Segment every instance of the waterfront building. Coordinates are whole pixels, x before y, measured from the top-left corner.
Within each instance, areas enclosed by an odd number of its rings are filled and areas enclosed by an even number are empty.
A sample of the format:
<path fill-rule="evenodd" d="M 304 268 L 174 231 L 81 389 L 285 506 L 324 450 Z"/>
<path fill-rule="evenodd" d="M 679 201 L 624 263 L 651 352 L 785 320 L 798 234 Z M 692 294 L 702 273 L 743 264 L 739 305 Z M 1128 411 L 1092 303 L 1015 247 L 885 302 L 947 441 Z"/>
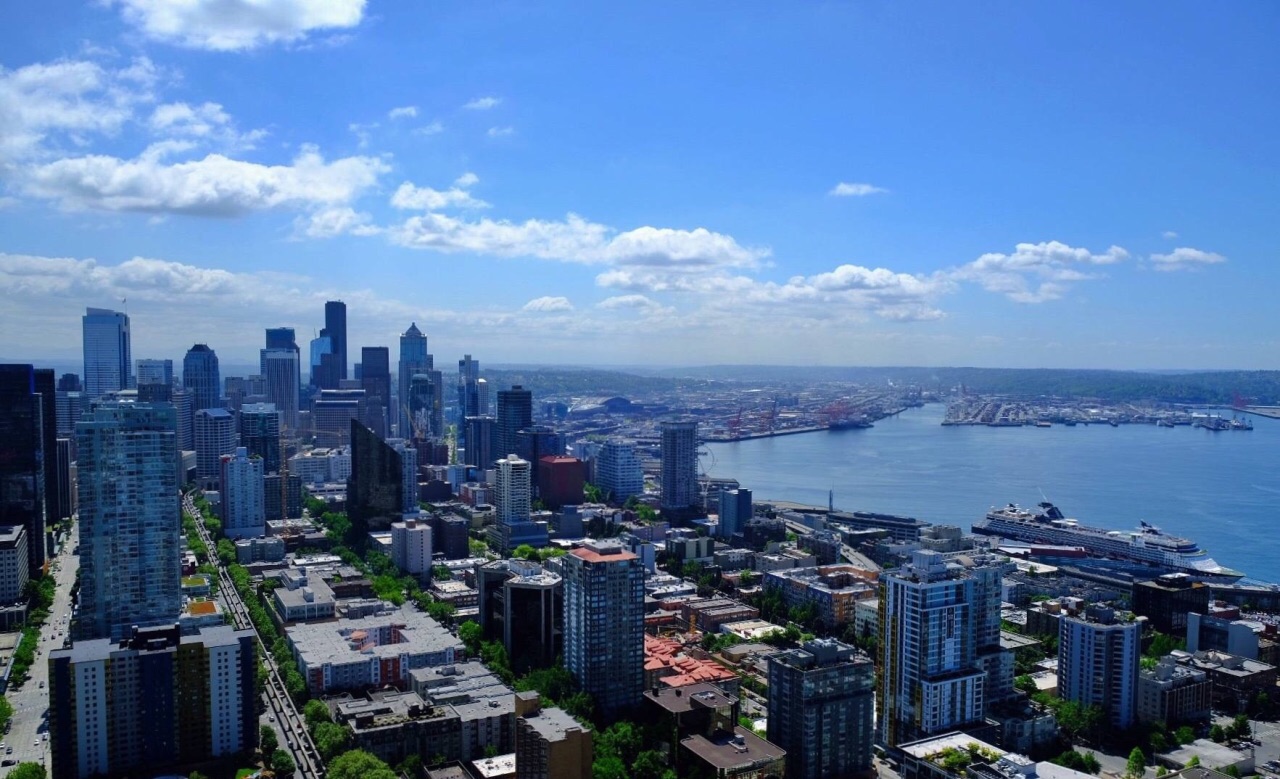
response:
<path fill-rule="evenodd" d="M 365 424 L 376 433 L 385 438 L 390 434 L 388 418 L 388 414 L 392 407 L 389 349 L 385 347 L 363 347 L 361 351 L 361 385 L 365 392 Z"/>
<path fill-rule="evenodd" d="M 82 319 L 84 376 L 84 390 L 90 399 L 133 387 L 129 315 L 120 312 L 89 307 Z"/>
<path fill-rule="evenodd" d="M 56 501 L 56 467 L 54 451 L 45 449 L 48 438 L 56 443 L 56 409 L 51 370 L 44 374 L 28 364 L 0 365 L 0 526 L 23 526 L 26 530 L 30 575 L 37 576 L 45 560 L 44 545 L 48 492 L 46 480 L 53 478 Z M 47 378 L 47 400 L 40 386 L 46 383 Z"/>
<path fill-rule="evenodd" d="M 485 640 L 502 640 L 516 671 L 550 666 L 561 652 L 563 636 L 564 592 L 562 577 L 545 569 L 537 563 L 513 558 L 483 563 L 476 567 L 476 584 L 478 592 L 479 618 Z"/>
<path fill-rule="evenodd" d="M 609 439 L 602 445 L 594 463 L 594 483 L 609 500 L 616 504 L 625 503 L 630 497 L 642 495 L 644 490 L 643 468 L 635 448 L 634 443 L 617 439 Z"/>
<path fill-rule="evenodd" d="M 1152 628 L 1168 635 L 1181 636 L 1186 633 L 1189 613 L 1208 615 L 1211 589 L 1203 582 L 1195 581 L 1186 573 L 1171 573 L 1146 581 L 1134 581 L 1132 589 L 1132 603 L 1134 613 L 1146 617 Z"/>
<path fill-rule="evenodd" d="M 233 454 L 220 457 L 219 507 L 224 534 L 232 539 L 263 536 L 265 532 L 264 461 L 259 457 L 250 455 L 245 447 L 237 447 Z"/>
<path fill-rule="evenodd" d="M 332 342 L 332 351 L 337 364 L 337 373 L 336 378 L 340 381 L 348 378 L 348 350 L 347 327 L 347 311 L 345 303 L 341 301 L 328 301 L 325 305 L 325 330 Z"/>
<path fill-rule="evenodd" d="M 663 422 L 660 429 L 662 462 L 661 467 L 661 483 L 662 489 L 661 506 L 664 510 L 684 511 L 698 504 L 697 463 L 697 422 Z"/>
<path fill-rule="evenodd" d="M 740 488 L 735 490 L 722 491 L 720 494 L 718 535 L 725 539 L 731 539 L 737 534 L 744 530 L 746 522 L 752 518 L 753 512 L 752 492 L 748 489 Z"/>
<path fill-rule="evenodd" d="M 615 718 L 640 702 L 644 681 L 644 570 L 637 557 L 612 540 L 589 540 L 563 558 L 565 605 L 564 640 L 564 664 L 594 701 L 606 720 Z"/>
<path fill-rule="evenodd" d="M 515 693 L 516 728 L 515 733 L 516 779 L 591 779 L 593 754 L 592 732 L 563 710 L 556 707 L 542 708 L 538 692 L 529 691 Z"/>
<path fill-rule="evenodd" d="M 299 425 L 299 400 L 300 394 L 298 356 L 296 349 L 266 349 L 260 354 L 264 369 L 266 401 L 275 406 L 280 413 L 283 430 L 296 431 Z"/>
<path fill-rule="evenodd" d="M 85 639 L 110 638 L 114 640 L 130 635 L 131 627 L 168 624 L 177 618 L 182 602 L 180 583 L 182 548 L 175 434 L 176 411 L 168 404 L 138 404 L 114 401 L 98 404 L 77 426 L 80 543 L 80 596 L 76 629 L 77 636 Z"/>
<path fill-rule="evenodd" d="M 516 432 L 532 426 L 532 393 L 519 385 L 513 385 L 510 389 L 498 391 L 495 427 L 495 449 L 493 453 L 496 458 L 503 458 L 508 455 L 517 453 Z"/>
<path fill-rule="evenodd" d="M 409 408 L 410 386 L 412 378 L 416 375 L 424 374 L 434 369 L 433 360 L 429 353 L 427 337 L 416 327 L 416 323 L 411 323 L 410 327 L 400 336 L 397 377 L 398 385 L 397 402 L 398 436 L 402 438 L 413 438 L 412 416 Z"/>
<path fill-rule="evenodd" d="M 239 431 L 239 444 L 246 448 L 249 455 L 261 458 L 264 474 L 279 472 L 281 468 L 280 425 L 280 414 L 272 403 L 249 403 L 243 405 L 238 413 Z"/>
<path fill-rule="evenodd" d="M 183 387 L 193 398 L 193 408 L 197 411 L 204 409 L 222 408 L 221 397 L 221 381 L 218 358 L 215 352 L 205 344 L 195 344 L 186 354 L 183 361 Z"/>
<path fill-rule="evenodd" d="M 220 408 L 203 408 L 196 411 L 194 417 L 194 429 L 195 449 L 197 456 L 197 478 L 210 483 L 216 482 L 219 476 L 219 466 L 222 456 L 234 453 L 236 441 L 235 419 L 228 410 Z"/>
<path fill-rule="evenodd" d="M 851 512 L 833 511 L 828 514 L 828 520 L 839 528 L 853 530 L 886 530 L 894 541 L 902 543 L 912 543 L 921 541 L 921 531 L 930 524 L 914 518 L 860 511 Z"/>
<path fill-rule="evenodd" d="M 432 528 L 427 522 L 412 518 L 407 518 L 402 521 L 391 523 L 391 560 L 401 571 L 421 577 L 430 574 L 432 567 L 433 546 L 432 541 Z"/>
<path fill-rule="evenodd" d="M 802 647 L 769 656 L 768 741 L 786 750 L 787 776 L 797 779 L 820 779 L 859 776 L 872 767 L 873 701 L 875 686 L 875 669 L 871 659 L 849 646 L 831 638 L 805 641 Z"/>
<path fill-rule="evenodd" d="M 1135 619 L 1133 614 L 1099 606 L 1089 606 L 1078 616 L 1064 616 L 1060 623 L 1058 675 L 1058 696 L 1083 705 L 1101 707 L 1111 727 L 1123 730 L 1133 725 L 1136 718 L 1136 694 L 1143 620 Z"/>

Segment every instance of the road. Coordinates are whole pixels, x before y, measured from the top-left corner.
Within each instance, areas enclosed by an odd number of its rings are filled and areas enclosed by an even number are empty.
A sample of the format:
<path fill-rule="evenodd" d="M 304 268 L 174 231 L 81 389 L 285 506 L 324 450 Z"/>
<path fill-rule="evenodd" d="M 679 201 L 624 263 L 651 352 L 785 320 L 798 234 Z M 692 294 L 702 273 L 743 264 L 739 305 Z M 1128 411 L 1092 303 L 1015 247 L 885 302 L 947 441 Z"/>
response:
<path fill-rule="evenodd" d="M 4 736 L 0 759 L 20 762 L 35 762 L 49 767 L 48 724 L 48 654 L 50 650 L 62 648 L 69 626 L 68 618 L 71 612 L 71 593 L 79 563 L 78 557 L 72 553 L 78 542 L 79 524 L 75 523 L 60 554 L 51 561 L 51 571 L 57 584 L 54 600 L 48 620 L 42 631 L 36 657 L 30 670 L 29 678 L 20 689 L 10 688 L 5 694 L 15 710 L 10 731 Z"/>
<path fill-rule="evenodd" d="M 269 649 L 258 634 L 260 652 L 270 672 L 264 696 L 267 714 L 259 720 L 263 724 L 270 724 L 277 732 L 280 747 L 289 752 L 297 768 L 296 776 L 303 779 L 324 777 L 324 768 L 301 714 L 286 691 L 283 679 Z M 205 528 L 200 513 L 194 504 L 193 492 L 183 496 L 183 509 L 194 517 L 197 530 L 210 552 L 212 562 L 219 568 L 219 593 L 237 629 L 256 629 L 226 569 L 217 558 L 215 542 Z"/>

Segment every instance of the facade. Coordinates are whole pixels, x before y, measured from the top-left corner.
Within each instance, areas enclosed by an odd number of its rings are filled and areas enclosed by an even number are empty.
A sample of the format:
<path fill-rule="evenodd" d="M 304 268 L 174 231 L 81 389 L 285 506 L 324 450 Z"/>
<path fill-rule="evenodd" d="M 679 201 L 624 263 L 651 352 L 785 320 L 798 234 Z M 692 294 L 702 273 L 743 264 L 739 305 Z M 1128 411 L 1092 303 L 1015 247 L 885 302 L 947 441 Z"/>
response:
<path fill-rule="evenodd" d="M 440 371 L 428 370 L 412 375 L 409 380 L 409 393 L 406 400 L 409 417 L 409 428 L 403 437 L 415 440 L 425 440 L 443 437 L 445 433 L 443 417 L 443 380 Z"/>
<path fill-rule="evenodd" d="M 347 309 L 345 303 L 341 301 L 327 301 L 325 305 L 325 330 L 331 340 L 333 353 L 337 366 L 336 378 L 340 381 L 348 377 Z"/>
<path fill-rule="evenodd" d="M 336 389 L 339 385 L 337 358 L 333 351 L 333 343 L 326 330 L 322 329 L 319 335 L 310 341 L 309 348 L 310 383 L 314 387 L 320 389 Z"/>
<path fill-rule="evenodd" d="M 221 381 L 218 358 L 215 352 L 205 344 L 195 344 L 185 355 L 183 363 L 183 386 L 193 399 L 193 407 L 197 412 L 203 409 L 222 408 L 221 397 Z"/>
<path fill-rule="evenodd" d="M 177 617 L 182 605 L 180 582 L 182 549 L 175 438 L 176 413 L 172 406 L 111 402 L 99 404 L 77 427 L 80 546 L 80 600 L 76 634 L 81 639 L 120 638 L 130 635 L 131 627 L 169 624 Z"/>
<path fill-rule="evenodd" d="M 661 476 L 662 493 L 661 508 L 677 511 L 686 510 L 698 504 L 697 465 L 697 422 L 664 422 L 661 426 L 661 451 L 662 455 Z"/>
<path fill-rule="evenodd" d="M 219 487 L 220 495 L 219 509 L 224 533 L 231 539 L 259 537 L 265 535 L 266 526 L 263 460 L 256 456 L 250 456 L 246 447 L 237 447 L 234 454 L 221 456 Z"/>
<path fill-rule="evenodd" d="M 538 473 L 539 499 L 549 508 L 554 510 L 566 505 L 578 505 L 584 501 L 585 468 L 581 460 L 571 457 L 547 455 L 538 460 Z"/>
<path fill-rule="evenodd" d="M 514 452 L 523 459 L 536 464 L 545 456 L 559 456 L 564 454 L 564 442 L 563 437 L 548 425 L 531 425 L 516 432 L 515 448 Z"/>
<path fill-rule="evenodd" d="M 45 451 L 45 420 L 43 396 L 37 388 L 37 372 L 30 364 L 0 365 L 0 526 L 20 526 L 26 529 L 30 575 L 36 575 L 43 564 L 46 509 L 46 455 L 52 459 L 56 453 Z"/>
<path fill-rule="evenodd" d="M 498 522 L 509 525 L 529 521 L 532 503 L 531 492 L 531 463 L 512 453 L 496 461 L 495 505 Z"/>
<path fill-rule="evenodd" d="M 386 438 L 368 424 L 366 394 L 363 389 L 321 389 L 312 404 L 312 426 L 316 432 L 316 442 L 320 445 L 337 446 L 343 444 L 348 437 L 351 420 L 357 420 L 372 430 L 381 438 Z"/>
<path fill-rule="evenodd" d="M 75 490 L 75 471 L 73 451 L 71 439 L 59 437 L 56 441 L 55 451 L 57 455 L 55 459 L 57 495 L 53 513 L 49 517 L 56 520 L 68 518 L 76 511 Z"/>
<path fill-rule="evenodd" d="M 407 441 L 402 439 L 392 439 L 388 442 L 399 456 L 401 463 L 402 500 L 401 505 L 401 513 L 413 513 L 419 511 L 418 498 L 418 450 Z"/>
<path fill-rule="evenodd" d="M 796 779 L 818 779 L 858 776 L 872 768 L 873 700 L 875 686 L 875 669 L 870 659 L 850 646 L 830 639 L 808 641 L 800 648 L 771 655 L 768 660 L 769 680 L 768 741 L 786 750 L 787 776 Z"/>
<path fill-rule="evenodd" d="M 297 518 L 302 516 L 302 479 L 293 474 L 285 475 L 276 473 L 264 475 L 264 508 L 267 521 L 280 520 L 287 518 Z"/>
<path fill-rule="evenodd" d="M 1118 611 L 1099 606 L 1089 606 L 1081 616 L 1064 616 L 1060 624 L 1058 678 L 1058 697 L 1085 705 L 1097 705 L 1104 711 L 1110 724 L 1117 729 L 1129 728 L 1136 720 L 1136 691 L 1139 666 L 1142 622 L 1134 619 L 1131 613 Z"/>
<path fill-rule="evenodd" d="M 518 452 L 516 436 L 517 432 L 532 425 L 532 393 L 519 385 L 513 385 L 510 389 L 498 391 L 495 425 L 495 449 L 493 453 L 496 458 L 502 458 Z"/>
<path fill-rule="evenodd" d="M 10 526 L 0 525 L 0 606 L 25 601 L 24 590 L 29 579 L 28 546 L 26 530 L 22 525 L 14 525 Z"/>
<path fill-rule="evenodd" d="M 177 445 L 180 452 L 194 452 L 193 415 L 192 396 L 183 389 L 175 389 L 171 395 L 171 401 L 177 413 Z"/>
<path fill-rule="evenodd" d="M 565 602 L 564 645 L 564 664 L 595 701 L 598 709 L 606 719 L 612 719 L 640 702 L 644 681 L 644 570 L 636 556 L 623 550 L 617 541 L 589 541 L 563 558 Z"/>
<path fill-rule="evenodd" d="M 1212 687 L 1212 700 L 1214 708 L 1226 711 L 1244 711 L 1251 705 L 1255 705 L 1260 694 L 1274 695 L 1277 682 L 1277 667 L 1269 664 L 1219 651 L 1204 650 L 1196 652 L 1174 651 L 1170 656 L 1180 665 L 1206 672 Z"/>
<path fill-rule="evenodd" d="M 410 327 L 400 336 L 397 377 L 398 385 L 397 402 L 398 436 L 404 438 L 412 437 L 411 417 L 408 406 L 408 399 L 410 395 L 410 383 L 413 376 L 425 373 L 433 369 L 433 361 L 428 350 L 428 338 L 416 327 L 416 323 L 411 323 Z"/>
<path fill-rule="evenodd" d="M 307 483 L 345 482 L 350 478 L 352 470 L 352 459 L 350 446 L 334 448 L 315 448 L 301 452 L 289 458 L 289 470 L 291 474 L 299 476 Z"/>
<path fill-rule="evenodd" d="M 1146 617 L 1152 628 L 1168 635 L 1177 636 L 1185 635 L 1188 625 L 1188 613 L 1207 615 L 1209 610 L 1210 589 L 1207 584 L 1192 580 L 1188 574 L 1167 574 L 1150 581 L 1135 581 L 1132 590 L 1132 604 L 1134 613 Z"/>
<path fill-rule="evenodd" d="M 593 749 L 592 733 L 563 710 L 555 707 L 542 708 L 538 692 L 517 692 L 515 696 L 516 729 L 515 733 L 516 779 L 589 779 L 592 775 Z"/>
<path fill-rule="evenodd" d="M 490 468 L 495 460 L 494 451 L 494 442 L 495 420 L 490 416 L 465 417 L 463 428 L 464 430 L 466 463 L 485 469 Z"/>
<path fill-rule="evenodd" d="M 352 522 L 369 529 L 389 527 L 392 522 L 400 519 L 405 506 L 403 462 L 401 454 L 358 421 L 352 419 L 350 426 L 352 469 L 347 491 L 347 512 Z"/>
<path fill-rule="evenodd" d="M 164 768 L 236 755 L 256 749 L 259 732 L 255 699 L 256 639 L 253 630 L 236 631 L 228 626 L 206 628 L 184 637 L 176 624 L 164 627 L 134 629 L 122 641 L 86 640 L 49 653 L 49 747 L 53 760 L 51 774 L 55 779 L 82 779 L 103 775 L 130 775 L 163 772 Z"/>
<path fill-rule="evenodd" d="M 466 354 L 458 363 L 458 384 L 457 388 L 458 416 L 463 419 L 469 416 L 477 416 L 487 413 L 487 409 L 482 410 L 481 404 L 479 378 L 479 361 L 472 358 L 470 354 Z"/>
<path fill-rule="evenodd" d="M 612 502 L 620 504 L 633 496 L 643 495 L 644 481 L 643 468 L 633 443 L 616 439 L 610 439 L 604 443 L 594 461 L 594 483 Z"/>
<path fill-rule="evenodd" d="M 1178 664 L 1175 657 L 1168 656 L 1160 659 L 1154 668 L 1140 670 L 1137 683 L 1136 698 L 1136 715 L 1139 722 L 1146 723 L 1160 722 L 1173 726 L 1183 723 L 1199 722 L 1210 719 L 1212 705 L 1212 684 L 1204 670 Z"/>
<path fill-rule="evenodd" d="M 361 385 L 366 394 L 365 424 L 385 439 L 390 433 L 389 422 L 389 413 L 392 407 L 389 347 L 363 347 L 361 351 Z"/>
<path fill-rule="evenodd" d="M 818 618 L 829 628 L 840 628 L 854 621 L 856 607 L 859 601 L 874 599 L 877 594 L 873 574 L 850 565 L 824 566 L 775 570 L 765 573 L 764 585 L 767 589 L 780 591 L 787 606 L 803 608 L 811 604 Z"/>
<path fill-rule="evenodd" d="M 433 552 L 432 539 L 432 528 L 427 522 L 414 519 L 406 519 L 391 525 L 392 561 L 399 569 L 407 573 L 422 576 L 431 573 Z"/>
<path fill-rule="evenodd" d="M 266 350 L 272 350 L 279 349 L 291 351 L 295 357 L 295 363 L 298 369 L 296 381 L 301 387 L 301 355 L 294 328 L 286 327 L 265 328 L 265 335 L 264 346 Z M 257 378 L 265 377 L 267 373 L 266 367 L 261 350 L 260 357 L 259 370 Z M 262 391 L 250 391 L 246 394 L 262 394 Z M 251 386 L 246 389 L 253 390 Z M 250 380 L 256 378 L 251 376 Z"/>
<path fill-rule="evenodd" d="M 561 651 L 563 639 L 564 591 L 562 578 L 534 562 L 515 559 L 488 562 L 477 566 L 476 575 L 480 623 L 486 640 L 502 640 L 516 670 L 552 665 Z"/>
<path fill-rule="evenodd" d="M 280 471 L 282 464 L 280 442 L 280 414 L 272 403 L 249 403 L 242 406 L 238 414 L 239 432 L 239 444 L 245 448 L 250 456 L 256 456 L 262 459 L 264 473 L 275 473 Z"/>
<path fill-rule="evenodd" d="M 128 314 L 98 308 L 88 308 L 82 319 L 83 338 L 84 392 L 91 400 L 106 394 L 129 388 L 133 385 L 130 328 Z"/>
<path fill-rule="evenodd" d="M 236 446 L 235 418 L 228 410 L 220 408 L 201 408 L 194 413 L 194 440 L 197 457 L 197 477 L 203 481 L 215 482 L 218 478 L 221 459 L 224 455 L 233 454 Z"/>
<path fill-rule="evenodd" d="M 753 517 L 752 491 L 748 489 L 739 489 L 720 492 L 718 533 L 722 538 L 730 539 L 745 528 L 745 523 Z"/>
<path fill-rule="evenodd" d="M 300 396 L 298 354 L 295 349 L 264 349 L 261 354 L 266 388 L 267 401 L 275 406 L 280 415 L 280 423 L 284 430 L 293 431 L 299 427 L 299 400 Z"/>

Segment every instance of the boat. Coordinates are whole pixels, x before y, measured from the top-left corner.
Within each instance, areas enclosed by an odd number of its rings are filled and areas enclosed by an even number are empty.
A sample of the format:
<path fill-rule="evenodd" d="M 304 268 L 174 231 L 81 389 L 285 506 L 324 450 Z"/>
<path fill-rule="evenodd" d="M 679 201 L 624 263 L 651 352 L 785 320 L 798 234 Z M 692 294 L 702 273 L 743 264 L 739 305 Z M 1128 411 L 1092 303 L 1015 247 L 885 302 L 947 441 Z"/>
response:
<path fill-rule="evenodd" d="M 1165 418 L 1161 418 L 1156 423 L 1158 427 L 1166 427 L 1171 428 L 1175 426 L 1173 422 Z"/>
<path fill-rule="evenodd" d="M 1072 427 L 1077 425 L 1077 421 L 1073 419 L 1066 419 L 1063 423 L 1065 426 Z"/>
<path fill-rule="evenodd" d="M 874 427 L 873 423 L 863 418 L 849 418 L 851 419 L 836 420 L 829 423 L 828 430 L 837 431 L 856 429 L 865 429 Z"/>
<path fill-rule="evenodd" d="M 1253 430 L 1253 425 L 1251 421 L 1243 418 L 1234 417 L 1230 422 L 1230 428 L 1233 430 L 1242 430 L 1249 431 Z"/>
<path fill-rule="evenodd" d="M 1186 573 L 1202 581 L 1228 583 L 1241 579 L 1244 573 L 1217 564 L 1193 541 L 1166 533 L 1143 520 L 1135 531 L 1116 531 L 1082 525 L 1077 520 L 1068 518 L 1055 506 L 1047 501 L 1039 504 L 1037 512 L 1021 508 L 1014 504 L 990 511 L 984 518 L 974 523 L 972 528 L 975 533 L 1030 543 L 1058 546 L 1076 546 L 1084 548 L 1092 559 L 1112 561 L 1166 573 Z"/>
<path fill-rule="evenodd" d="M 1192 426 L 1216 432 L 1231 429 L 1232 426 L 1230 422 L 1220 416 L 1214 415 L 1210 416 L 1197 416 Z"/>
<path fill-rule="evenodd" d="M 1052 427 L 1052 422 L 1045 420 L 1040 420 L 1035 423 L 1035 427 L 1041 428 L 1045 428 Z"/>

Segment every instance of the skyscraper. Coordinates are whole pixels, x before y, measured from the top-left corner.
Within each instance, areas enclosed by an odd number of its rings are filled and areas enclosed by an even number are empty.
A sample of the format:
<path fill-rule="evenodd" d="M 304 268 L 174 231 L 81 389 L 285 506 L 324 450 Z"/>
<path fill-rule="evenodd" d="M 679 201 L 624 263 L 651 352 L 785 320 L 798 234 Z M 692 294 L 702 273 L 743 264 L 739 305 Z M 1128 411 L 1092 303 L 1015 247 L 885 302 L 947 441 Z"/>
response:
<path fill-rule="evenodd" d="M 495 498 L 496 518 L 499 523 L 508 524 L 529 521 L 532 502 L 531 492 L 532 472 L 531 463 L 512 454 L 497 461 L 496 468 Z"/>
<path fill-rule="evenodd" d="M 640 702 L 644 688 L 644 570 L 637 556 L 627 551 L 615 540 L 590 540 L 564 557 L 564 665 L 576 678 L 584 691 L 591 695 L 604 719 L 612 720 Z"/>
<path fill-rule="evenodd" d="M 396 419 L 400 422 L 396 434 L 402 438 L 412 438 L 414 434 L 412 416 L 409 407 L 410 387 L 412 379 L 415 375 L 424 374 L 434 368 L 432 358 L 428 351 L 428 339 L 416 326 L 416 322 L 412 324 L 400 337 L 397 379 L 398 386 Z"/>
<path fill-rule="evenodd" d="M 361 352 L 362 371 L 360 379 L 362 387 L 366 392 L 365 405 L 366 425 L 379 435 L 385 438 L 389 436 L 389 412 L 392 404 L 389 353 L 388 347 L 362 347 Z"/>
<path fill-rule="evenodd" d="M 495 427 L 496 458 L 501 458 L 517 452 L 516 432 L 532 425 L 532 393 L 519 385 L 514 385 L 510 389 L 498 391 Z"/>
<path fill-rule="evenodd" d="M 265 532 L 265 509 L 263 460 L 256 456 L 251 456 L 245 447 L 237 447 L 233 454 L 224 455 L 220 458 L 219 489 L 219 504 L 224 533 L 231 538 L 250 538 L 263 536 Z"/>
<path fill-rule="evenodd" d="M 195 450 L 193 427 L 193 419 L 194 411 L 192 395 L 183 389 L 175 389 L 171 394 L 170 401 L 173 405 L 177 413 L 176 440 L 179 452 Z"/>
<path fill-rule="evenodd" d="M 197 477 L 203 482 L 214 484 L 219 477 L 220 460 L 223 456 L 234 453 L 236 446 L 235 418 L 228 410 L 220 408 L 206 408 L 195 411 L 193 426 L 197 464 Z"/>
<path fill-rule="evenodd" d="M 57 449 L 56 378 L 53 369 L 34 369 L 35 391 L 40 395 L 42 468 L 43 474 L 44 507 L 46 523 L 56 521 L 62 517 L 58 514 L 60 481 L 57 463 Z M 32 557 L 32 563 L 43 566 L 47 555 L 47 539 L 42 525 L 40 535 L 34 539 L 29 536 L 29 544 L 39 541 L 40 548 Z"/>
<path fill-rule="evenodd" d="M 642 465 L 636 452 L 634 443 L 617 439 L 609 439 L 602 446 L 595 460 L 595 482 L 605 496 L 614 503 L 621 504 L 634 495 L 642 495 L 644 486 Z"/>
<path fill-rule="evenodd" d="M 665 422 L 661 424 L 661 506 L 664 510 L 683 511 L 698 504 L 697 461 L 697 422 Z"/>
<path fill-rule="evenodd" d="M 272 403 L 252 403 L 243 405 L 238 416 L 239 430 L 239 444 L 245 447 L 249 455 L 262 458 L 264 473 L 280 472 L 281 466 L 280 431 L 280 414 Z"/>
<path fill-rule="evenodd" d="M 129 318 L 126 314 L 109 310 L 89 307 L 82 319 L 83 335 L 84 382 L 86 394 L 91 398 L 132 387 L 132 368 Z"/>
<path fill-rule="evenodd" d="M 345 303 L 340 301 L 328 301 L 325 305 L 325 329 L 332 343 L 332 352 L 336 358 L 338 366 L 338 380 L 346 379 L 348 375 L 347 309 Z"/>
<path fill-rule="evenodd" d="M 389 527 L 391 523 L 400 519 L 405 505 L 404 488 L 404 467 L 401 455 L 391 446 L 354 418 L 350 423 L 352 470 L 347 489 L 347 511 L 353 525 L 360 530 Z"/>
<path fill-rule="evenodd" d="M 473 465 L 486 470 L 492 467 L 495 459 L 493 452 L 494 424 L 494 418 L 489 416 L 467 417 L 464 421 L 466 443 L 465 458 L 466 464 Z"/>
<path fill-rule="evenodd" d="M 732 539 L 735 534 L 741 532 L 753 515 L 753 503 L 751 490 L 740 488 L 735 490 L 728 490 L 720 493 L 718 534 L 724 539 Z"/>
<path fill-rule="evenodd" d="M 151 391 L 165 396 L 156 402 L 167 402 L 169 393 L 172 389 L 174 380 L 173 361 L 169 359 L 138 359 L 137 363 L 136 382 L 137 387 L 142 394 L 143 387 L 158 387 L 162 389 Z"/>
<path fill-rule="evenodd" d="M 269 402 L 276 406 L 281 415 L 281 422 L 285 429 L 292 431 L 298 429 L 298 415 L 299 393 L 297 355 L 292 349 L 270 349 L 263 351 L 262 356 L 265 367 L 266 393 Z"/>
<path fill-rule="evenodd" d="M 805 642 L 802 647 L 771 655 L 768 659 L 769 696 L 768 705 L 768 741 L 786 750 L 787 776 L 799 779 L 821 779 L 859 776 L 871 768 L 873 752 L 873 696 L 875 688 L 875 669 L 870 659 L 852 647 L 832 639 L 818 639 Z"/>
<path fill-rule="evenodd" d="M 191 394 L 195 411 L 223 407 L 220 401 L 221 381 L 218 358 L 215 352 L 205 344 L 195 344 L 185 355 L 183 363 L 183 387 Z"/>
<path fill-rule="evenodd" d="M 0 525 L 25 527 L 30 575 L 37 575 L 43 562 L 46 507 L 43 416 L 43 399 L 36 387 L 36 371 L 30 364 L 0 365 Z"/>
<path fill-rule="evenodd" d="M 1064 700 L 1101 708 L 1111 726 L 1119 730 L 1124 730 L 1134 725 L 1136 714 L 1136 694 L 1141 650 L 1140 644 L 1143 621 L 1135 619 L 1133 614 L 1099 606 L 1088 606 L 1082 616 L 1063 616 L 1060 621 L 1058 669 L 1058 695 Z"/>
<path fill-rule="evenodd" d="M 125 637 L 133 627 L 172 623 L 182 606 L 180 582 L 182 544 L 175 441 L 176 411 L 170 404 L 100 403 L 76 427 L 79 476 L 80 557 L 81 585 L 77 637 L 89 639 Z"/>
<path fill-rule="evenodd" d="M 407 406 L 410 415 L 409 430 L 405 438 L 416 440 L 427 440 L 443 436 L 442 382 L 439 371 L 430 370 L 425 373 L 416 374 L 410 379 Z"/>
<path fill-rule="evenodd" d="M 319 335 L 310 341 L 310 384 L 314 387 L 321 389 L 336 389 L 338 384 L 336 360 L 333 356 L 333 349 L 332 340 L 328 335 L 326 330 L 322 329 Z"/>
<path fill-rule="evenodd" d="M 458 414 L 461 419 L 469 416 L 477 416 L 481 414 L 479 398 L 479 362 L 467 354 L 458 362 Z"/>

